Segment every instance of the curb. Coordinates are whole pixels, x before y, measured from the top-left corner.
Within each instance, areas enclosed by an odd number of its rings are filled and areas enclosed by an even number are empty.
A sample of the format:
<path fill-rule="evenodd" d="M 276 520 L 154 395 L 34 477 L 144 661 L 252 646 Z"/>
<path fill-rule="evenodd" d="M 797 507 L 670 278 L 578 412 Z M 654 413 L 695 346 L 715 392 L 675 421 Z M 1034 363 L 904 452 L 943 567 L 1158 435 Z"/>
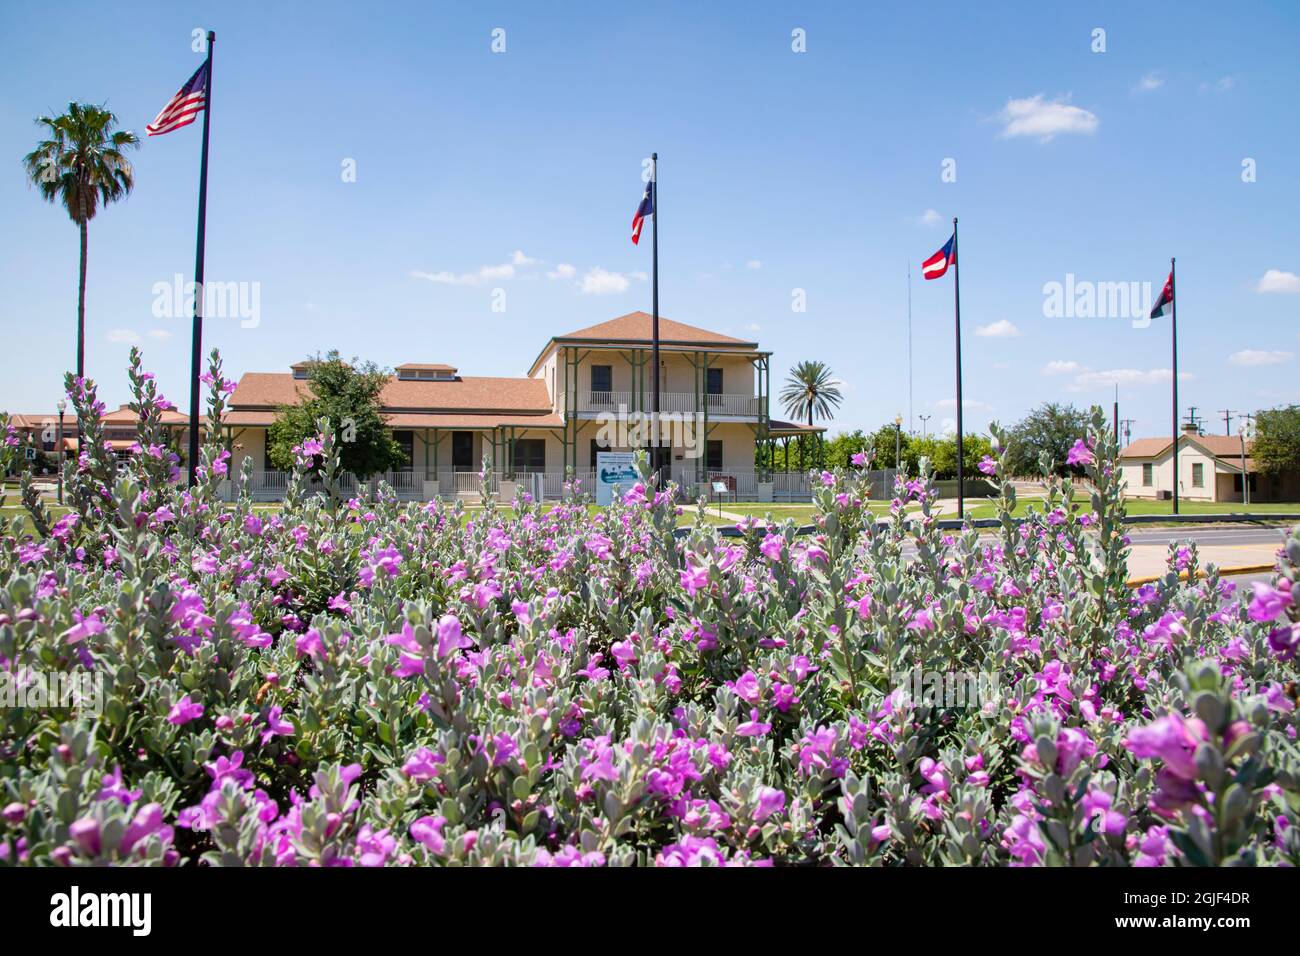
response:
<path fill-rule="evenodd" d="M 1229 576 L 1250 573 L 1269 572 L 1275 570 L 1276 564 L 1259 564 L 1251 565 L 1215 568 L 1220 576 Z M 1167 575 L 1137 577 L 1126 580 L 1126 586 L 1135 587 L 1164 580 Z M 1178 577 L 1179 581 L 1189 579 L 1186 571 L 1179 573 Z M 1204 578 L 1208 575 L 1205 571 L 1197 571 L 1197 579 Z"/>

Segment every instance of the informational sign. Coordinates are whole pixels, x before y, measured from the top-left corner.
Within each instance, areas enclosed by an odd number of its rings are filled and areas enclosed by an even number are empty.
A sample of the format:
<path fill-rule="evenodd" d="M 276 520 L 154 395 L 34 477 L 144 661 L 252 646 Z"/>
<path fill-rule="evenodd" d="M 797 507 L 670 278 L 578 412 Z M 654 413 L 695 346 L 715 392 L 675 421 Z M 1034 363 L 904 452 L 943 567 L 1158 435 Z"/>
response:
<path fill-rule="evenodd" d="M 635 453 L 631 452 L 598 451 L 596 465 L 596 504 L 602 506 L 609 506 L 613 500 L 613 490 L 616 485 L 624 492 L 630 490 L 641 477 L 635 466 Z"/>
<path fill-rule="evenodd" d="M 723 496 L 729 494 L 729 489 L 727 483 L 723 481 L 714 481 L 712 484 L 712 489 L 715 495 Z"/>

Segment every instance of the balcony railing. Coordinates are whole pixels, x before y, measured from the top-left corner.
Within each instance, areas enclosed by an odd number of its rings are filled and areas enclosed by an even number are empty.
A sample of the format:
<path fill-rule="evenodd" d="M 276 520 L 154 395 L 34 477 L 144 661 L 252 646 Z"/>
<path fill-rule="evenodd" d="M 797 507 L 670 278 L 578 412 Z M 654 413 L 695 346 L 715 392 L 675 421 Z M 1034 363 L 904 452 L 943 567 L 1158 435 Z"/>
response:
<path fill-rule="evenodd" d="M 759 417 L 762 409 L 762 399 L 756 396 L 730 393 L 696 395 L 695 393 L 661 392 L 660 411 L 687 414 L 706 413 L 711 416 Z M 625 391 L 584 391 L 578 393 L 577 412 L 617 412 L 621 406 L 631 410 L 634 406 L 634 393 Z M 643 411 L 649 411 L 652 401 L 651 393 L 647 392 L 641 396 L 640 405 Z"/>

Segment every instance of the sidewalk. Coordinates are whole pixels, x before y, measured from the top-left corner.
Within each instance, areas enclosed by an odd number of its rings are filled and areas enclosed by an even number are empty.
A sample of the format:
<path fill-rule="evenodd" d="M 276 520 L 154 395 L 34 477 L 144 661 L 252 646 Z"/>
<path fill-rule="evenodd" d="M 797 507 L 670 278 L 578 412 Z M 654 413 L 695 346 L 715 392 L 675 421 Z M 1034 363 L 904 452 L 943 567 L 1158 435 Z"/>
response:
<path fill-rule="evenodd" d="M 1276 561 L 1276 546 L 1269 544 L 1240 544 L 1236 545 L 1202 545 L 1197 548 L 1199 564 L 1203 568 L 1213 563 L 1222 569 L 1241 568 L 1272 568 Z M 1128 563 L 1129 580 L 1161 577 L 1166 574 L 1167 545 L 1134 545 Z"/>

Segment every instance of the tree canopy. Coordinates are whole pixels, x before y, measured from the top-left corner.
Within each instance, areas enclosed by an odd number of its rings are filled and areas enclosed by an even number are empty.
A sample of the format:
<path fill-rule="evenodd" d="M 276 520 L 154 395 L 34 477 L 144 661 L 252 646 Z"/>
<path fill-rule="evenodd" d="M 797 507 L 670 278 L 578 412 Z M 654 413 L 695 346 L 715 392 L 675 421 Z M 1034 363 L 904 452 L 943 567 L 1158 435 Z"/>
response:
<path fill-rule="evenodd" d="M 1066 465 L 1068 452 L 1076 440 L 1088 433 L 1088 414 L 1073 405 L 1049 402 L 1035 408 L 1009 430 L 1008 466 L 1012 474 L 1022 476 L 1037 476 L 1041 475 L 1040 460 L 1045 452 L 1054 464 L 1054 472 L 1062 477 L 1081 472 L 1079 468 Z"/>
<path fill-rule="evenodd" d="M 1294 405 L 1259 411 L 1256 416 L 1256 435 L 1250 452 L 1265 474 L 1275 474 L 1288 471 L 1300 471 L 1300 406 Z"/>
<path fill-rule="evenodd" d="M 297 405 L 282 405 L 268 432 L 268 458 L 275 467 L 286 470 L 293 467 L 295 456 L 293 449 L 317 433 L 317 421 L 327 418 L 341 451 L 341 467 L 363 478 L 406 464 L 403 450 L 393 437 L 381 413 L 380 394 L 392 375 L 372 362 L 344 362 L 337 351 L 330 351 L 323 359 L 318 356 L 312 360 L 307 380 L 310 396 Z"/>

